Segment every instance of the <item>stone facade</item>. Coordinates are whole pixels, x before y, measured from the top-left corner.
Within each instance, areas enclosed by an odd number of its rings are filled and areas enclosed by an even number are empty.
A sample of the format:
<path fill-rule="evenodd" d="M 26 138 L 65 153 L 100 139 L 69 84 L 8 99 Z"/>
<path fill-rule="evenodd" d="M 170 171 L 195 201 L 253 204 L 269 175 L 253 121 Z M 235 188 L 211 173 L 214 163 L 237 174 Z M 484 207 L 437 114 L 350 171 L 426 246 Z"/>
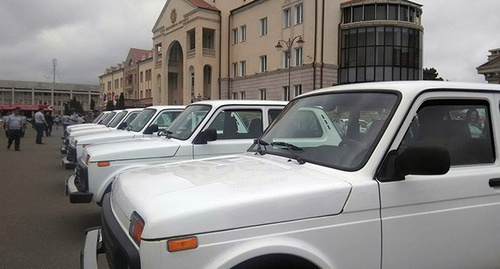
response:
<path fill-rule="evenodd" d="M 477 66 L 478 74 L 485 75 L 485 80 L 492 84 L 500 84 L 500 48 L 497 49 L 489 50 L 490 54 L 488 57 L 488 61 L 482 65 L 478 67 Z"/>

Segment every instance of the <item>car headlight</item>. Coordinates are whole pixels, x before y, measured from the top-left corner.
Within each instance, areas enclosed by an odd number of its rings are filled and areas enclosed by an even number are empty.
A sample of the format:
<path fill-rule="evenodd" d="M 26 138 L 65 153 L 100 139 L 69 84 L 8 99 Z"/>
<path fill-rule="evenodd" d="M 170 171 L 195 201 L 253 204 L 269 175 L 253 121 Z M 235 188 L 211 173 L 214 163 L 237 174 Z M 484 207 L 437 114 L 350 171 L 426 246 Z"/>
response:
<path fill-rule="evenodd" d="M 145 225 L 144 221 L 140 215 L 136 212 L 134 211 L 130 219 L 129 232 L 129 234 L 137 245 L 140 246 L 142 234 Z"/>

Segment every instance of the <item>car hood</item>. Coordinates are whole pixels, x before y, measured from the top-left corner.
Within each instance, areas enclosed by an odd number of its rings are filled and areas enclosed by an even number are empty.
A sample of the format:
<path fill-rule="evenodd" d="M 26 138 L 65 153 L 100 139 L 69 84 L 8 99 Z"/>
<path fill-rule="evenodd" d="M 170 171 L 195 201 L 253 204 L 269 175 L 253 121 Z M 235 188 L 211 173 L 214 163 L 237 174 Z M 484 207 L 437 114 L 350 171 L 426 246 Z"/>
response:
<path fill-rule="evenodd" d="M 159 139 L 153 138 L 139 138 L 137 139 L 133 139 L 97 144 L 86 147 L 86 151 L 84 154 L 90 155 L 90 162 L 109 161 L 123 160 L 140 159 L 162 158 L 175 156 L 176 153 L 180 146 L 176 141 L 163 138 Z"/>
<path fill-rule="evenodd" d="M 90 129 L 96 128 L 100 128 L 107 127 L 104 125 L 91 124 L 87 125 L 76 125 L 72 128 L 69 128 L 72 126 L 68 126 L 67 129 L 67 130 L 71 132 L 75 132 L 79 130 Z"/>
<path fill-rule="evenodd" d="M 142 237 L 146 239 L 156 239 L 230 229 L 338 214 L 342 211 L 351 190 L 351 185 L 337 176 L 320 172 L 311 164 L 300 165 L 287 159 L 268 156 L 254 156 L 245 154 L 234 156 L 213 158 L 201 160 L 151 166 L 144 168 L 133 169 L 120 174 L 113 185 L 112 200 L 113 210 L 124 227 L 128 228 L 130 216 L 135 211 L 145 220 L 145 226 Z"/>
<path fill-rule="evenodd" d="M 114 129 L 106 127 L 107 128 L 98 128 L 80 129 L 76 130 L 72 132 L 71 133 L 70 138 L 74 137 L 87 135 L 92 134 L 103 133 L 116 130 L 117 129 Z"/>
<path fill-rule="evenodd" d="M 135 137 L 136 136 L 140 136 L 142 139 L 142 134 L 140 133 L 128 131 L 118 130 L 112 130 L 112 131 L 105 133 L 92 134 L 79 136 L 75 136 L 74 139 L 77 140 L 79 145 L 86 144 L 92 144 L 99 143 L 110 142 L 127 139 L 131 139 Z"/>

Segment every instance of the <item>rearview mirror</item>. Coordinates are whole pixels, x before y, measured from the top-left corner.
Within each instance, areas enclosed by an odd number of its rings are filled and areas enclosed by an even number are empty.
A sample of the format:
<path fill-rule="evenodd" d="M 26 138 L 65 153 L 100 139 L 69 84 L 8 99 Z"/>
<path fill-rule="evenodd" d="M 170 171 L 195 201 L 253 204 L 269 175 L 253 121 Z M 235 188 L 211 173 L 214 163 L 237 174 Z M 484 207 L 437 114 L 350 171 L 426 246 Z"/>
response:
<path fill-rule="evenodd" d="M 217 133 L 216 129 L 206 129 L 206 130 L 200 133 L 196 139 L 195 138 L 194 144 L 207 144 L 207 142 L 212 141 L 216 141 L 217 139 Z"/>
<path fill-rule="evenodd" d="M 406 175 L 442 175 L 447 173 L 450 168 L 450 155 L 448 150 L 444 147 L 419 145 L 409 147 L 401 153 L 399 153 L 395 150 L 390 152 L 386 159 L 378 177 L 378 181 L 385 182 L 404 180 Z"/>
<path fill-rule="evenodd" d="M 144 130 L 143 134 L 153 134 L 154 132 L 158 132 L 159 128 L 158 130 L 158 125 L 156 124 L 154 124 L 149 126 Z"/>

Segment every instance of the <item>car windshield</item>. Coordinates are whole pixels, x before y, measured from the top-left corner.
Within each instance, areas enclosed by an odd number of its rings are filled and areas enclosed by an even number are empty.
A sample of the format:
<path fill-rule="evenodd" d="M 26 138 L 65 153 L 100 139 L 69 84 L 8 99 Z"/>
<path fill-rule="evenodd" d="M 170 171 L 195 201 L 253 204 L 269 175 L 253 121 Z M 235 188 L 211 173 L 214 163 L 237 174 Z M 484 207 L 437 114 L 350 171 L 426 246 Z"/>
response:
<path fill-rule="evenodd" d="M 110 112 L 112 113 L 108 113 L 110 114 L 104 119 L 103 120 L 101 123 L 103 125 L 107 125 L 113 118 L 116 113 L 117 112 Z"/>
<path fill-rule="evenodd" d="M 176 119 L 173 123 L 167 130 L 171 133 L 170 137 L 182 140 L 188 139 L 200 124 L 206 116 L 212 107 L 208 105 L 191 105 L 184 110 Z"/>
<path fill-rule="evenodd" d="M 104 114 L 102 113 L 96 117 L 92 123 L 96 124 L 97 123 L 98 123 Z"/>
<path fill-rule="evenodd" d="M 355 170 L 361 168 L 366 161 L 377 142 L 379 135 L 385 127 L 389 116 L 395 108 L 398 98 L 396 94 L 388 93 L 365 93 L 334 93 L 302 98 L 292 101 L 259 141 L 260 145 L 255 144 L 249 149 L 254 152 L 263 150 L 268 153 L 296 159 L 299 163 L 308 162 L 332 167 L 344 170 Z"/>
<path fill-rule="evenodd" d="M 128 127 L 132 121 L 136 118 L 137 118 L 137 116 L 141 113 L 138 111 L 136 112 L 131 112 L 126 120 L 124 121 L 127 125 Z"/>
<path fill-rule="evenodd" d="M 154 115 L 156 113 L 156 109 L 145 109 L 130 123 L 130 131 L 138 132 L 141 131 Z"/>
<path fill-rule="evenodd" d="M 109 127 L 113 128 L 116 127 L 127 114 L 129 112 L 125 111 L 121 111 L 123 112 L 118 113 L 114 119 L 108 124 L 108 128 Z"/>
<path fill-rule="evenodd" d="M 99 121 L 98 123 L 99 125 L 103 125 L 104 120 L 110 116 L 110 113 L 106 113 L 104 114 L 103 112 L 103 115 Z"/>

